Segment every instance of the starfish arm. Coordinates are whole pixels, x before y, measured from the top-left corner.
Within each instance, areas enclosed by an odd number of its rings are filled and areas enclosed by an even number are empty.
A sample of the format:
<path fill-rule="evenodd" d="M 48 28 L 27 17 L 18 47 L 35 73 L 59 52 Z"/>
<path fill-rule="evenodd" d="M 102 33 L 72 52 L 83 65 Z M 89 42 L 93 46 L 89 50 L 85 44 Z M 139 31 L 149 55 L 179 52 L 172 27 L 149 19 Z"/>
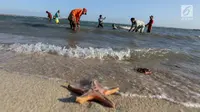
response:
<path fill-rule="evenodd" d="M 84 94 L 85 90 L 81 88 L 70 85 L 68 85 L 68 89 L 73 92 L 81 95 Z"/>
<path fill-rule="evenodd" d="M 98 101 L 104 105 L 109 107 L 114 108 L 115 106 L 113 102 L 106 97 L 100 93 L 99 92 L 95 92 L 95 96 L 94 99 Z"/>
<path fill-rule="evenodd" d="M 93 80 L 92 83 L 92 88 L 97 91 L 98 91 L 103 94 L 106 89 L 104 89 L 102 85 L 96 80 Z"/>
<path fill-rule="evenodd" d="M 89 90 L 89 91 L 81 96 L 76 98 L 76 102 L 80 103 L 81 104 L 82 104 L 90 100 L 93 100 L 95 96 L 94 91 L 93 90 Z"/>
<path fill-rule="evenodd" d="M 105 90 L 103 93 L 105 94 L 103 95 L 110 95 L 115 93 L 119 91 L 119 90 L 118 86 L 117 88 L 113 88 L 109 90 Z"/>
<path fill-rule="evenodd" d="M 95 79 L 92 83 L 93 87 L 95 87 L 102 88 L 103 90 L 103 86 L 96 80 Z"/>
<path fill-rule="evenodd" d="M 86 102 L 94 99 L 94 96 L 92 95 L 87 95 L 89 96 L 84 96 L 78 97 L 76 98 L 76 102 L 80 103 L 81 104 L 85 103 Z"/>

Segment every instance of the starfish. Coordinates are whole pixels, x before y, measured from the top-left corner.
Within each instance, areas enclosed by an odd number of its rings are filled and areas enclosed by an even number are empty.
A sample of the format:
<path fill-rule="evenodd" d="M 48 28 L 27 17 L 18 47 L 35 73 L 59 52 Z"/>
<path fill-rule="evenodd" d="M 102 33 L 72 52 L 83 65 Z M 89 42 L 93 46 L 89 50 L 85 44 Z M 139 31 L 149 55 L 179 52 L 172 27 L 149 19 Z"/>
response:
<path fill-rule="evenodd" d="M 85 103 L 85 102 L 93 100 L 98 101 L 105 105 L 106 106 L 114 108 L 115 106 L 113 102 L 106 97 L 108 95 L 110 95 L 115 93 L 120 90 L 119 89 L 119 88 L 105 89 L 101 86 L 97 80 L 93 80 L 93 82 L 92 80 L 89 86 L 90 87 L 86 89 L 84 88 L 77 87 L 70 85 L 68 85 L 68 89 L 71 91 L 81 95 L 80 97 L 76 97 L 76 102 L 80 103 L 81 104 Z"/>

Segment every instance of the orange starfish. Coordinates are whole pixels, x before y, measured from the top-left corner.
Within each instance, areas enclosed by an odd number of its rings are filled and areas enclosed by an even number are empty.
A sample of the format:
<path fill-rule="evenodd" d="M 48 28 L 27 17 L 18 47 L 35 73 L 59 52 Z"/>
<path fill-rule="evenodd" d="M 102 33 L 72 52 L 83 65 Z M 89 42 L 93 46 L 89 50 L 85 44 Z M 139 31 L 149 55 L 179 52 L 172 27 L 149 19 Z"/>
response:
<path fill-rule="evenodd" d="M 114 108 L 115 106 L 113 102 L 107 98 L 105 97 L 108 95 L 110 95 L 115 93 L 120 90 L 119 89 L 119 88 L 105 89 L 99 84 L 97 80 L 92 80 L 90 84 L 88 89 L 75 87 L 71 85 L 68 85 L 68 89 L 71 91 L 81 95 L 83 96 L 77 97 L 76 98 L 76 102 L 80 103 L 81 104 L 85 103 L 86 102 L 91 100 L 95 100 L 100 102 L 106 106 Z"/>

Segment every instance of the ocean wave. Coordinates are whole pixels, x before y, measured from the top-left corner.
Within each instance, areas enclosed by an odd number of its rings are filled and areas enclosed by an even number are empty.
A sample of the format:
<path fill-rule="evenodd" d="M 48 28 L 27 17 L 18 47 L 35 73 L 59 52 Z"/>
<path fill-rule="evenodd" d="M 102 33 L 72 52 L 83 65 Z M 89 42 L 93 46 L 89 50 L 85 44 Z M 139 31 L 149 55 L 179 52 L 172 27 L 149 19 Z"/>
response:
<path fill-rule="evenodd" d="M 136 94 L 128 93 L 119 92 L 120 95 L 124 97 L 132 97 L 147 98 L 153 98 L 158 99 L 165 100 L 169 101 L 173 103 L 180 104 L 186 107 L 199 108 L 200 108 L 200 104 L 199 103 L 187 102 L 179 102 L 174 100 L 174 99 L 167 97 L 167 95 L 166 94 L 156 95 L 147 95 L 149 96 L 140 95 Z"/>
<path fill-rule="evenodd" d="M 123 60 L 127 58 L 130 58 L 130 49 L 118 51 L 115 51 L 111 48 L 91 48 L 93 47 L 86 48 L 82 48 L 77 46 L 76 48 L 69 48 L 63 47 L 47 44 L 39 43 L 35 43 L 37 44 L 14 44 L 10 45 L 8 49 L 12 51 L 18 52 L 21 53 L 37 53 L 35 52 L 44 53 L 49 53 L 56 54 L 69 57 L 78 58 L 85 58 L 85 59 L 90 58 L 107 59 L 105 58 L 110 57 L 119 60 Z"/>
<path fill-rule="evenodd" d="M 78 58 L 82 58 L 86 59 L 91 58 L 104 60 L 105 59 L 123 60 L 138 59 L 143 59 L 166 58 L 170 58 L 171 56 L 178 55 L 184 56 L 184 55 L 177 52 L 173 52 L 169 49 L 163 49 L 147 48 L 133 49 L 127 48 L 122 50 L 118 50 L 111 48 L 94 48 L 92 47 L 84 48 L 77 46 L 75 47 L 77 48 L 69 48 L 53 45 L 49 44 L 45 44 L 40 42 L 41 43 L 31 44 L 20 44 L 18 43 L 9 45 L 6 49 L 20 53 L 46 53 L 59 55 L 69 57 Z M 0 50 L 3 49 L 5 49 L 5 45 L 0 45 Z"/>

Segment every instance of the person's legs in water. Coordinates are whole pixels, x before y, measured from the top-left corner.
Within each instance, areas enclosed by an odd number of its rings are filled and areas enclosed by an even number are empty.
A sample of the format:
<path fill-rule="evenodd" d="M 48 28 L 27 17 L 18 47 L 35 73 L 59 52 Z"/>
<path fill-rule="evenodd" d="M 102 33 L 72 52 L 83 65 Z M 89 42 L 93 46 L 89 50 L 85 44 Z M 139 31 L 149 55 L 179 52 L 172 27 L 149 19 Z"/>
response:
<path fill-rule="evenodd" d="M 73 30 L 76 30 L 76 21 L 75 17 L 70 17 L 72 18 L 68 18 L 70 24 L 70 28 Z"/>
<path fill-rule="evenodd" d="M 98 29 L 99 27 L 103 28 L 103 24 L 99 23 L 98 25 Z"/>
<path fill-rule="evenodd" d="M 138 32 L 139 28 L 137 27 L 135 30 L 135 32 Z"/>
<path fill-rule="evenodd" d="M 68 19 L 70 26 L 71 30 L 72 28 L 72 21 L 69 17 Z"/>
<path fill-rule="evenodd" d="M 72 24 L 72 30 L 74 30 L 75 32 L 77 24 L 76 22 L 76 18 L 72 16 L 72 22 L 71 20 Z"/>
<path fill-rule="evenodd" d="M 72 30 L 76 30 L 76 18 L 72 16 L 74 15 L 70 15 L 68 18 L 69 21 L 70 27 Z"/>
<path fill-rule="evenodd" d="M 140 33 L 143 33 L 145 28 L 145 26 L 142 26 L 140 30 Z"/>
<path fill-rule="evenodd" d="M 70 28 L 73 29 L 73 24 L 71 20 L 70 23 Z"/>
<path fill-rule="evenodd" d="M 147 31 L 147 33 L 150 33 L 151 31 L 152 30 L 148 28 Z"/>
<path fill-rule="evenodd" d="M 73 28 L 72 23 L 72 14 L 70 13 L 69 17 L 68 15 L 69 24 L 71 29 Z"/>
<path fill-rule="evenodd" d="M 103 24 L 99 24 L 101 25 L 99 26 L 103 28 Z"/>
<path fill-rule="evenodd" d="M 75 30 L 76 25 L 74 21 L 70 20 L 69 19 L 70 27 L 72 30 Z"/>
<path fill-rule="evenodd" d="M 72 30 L 74 30 L 75 32 L 76 28 L 76 22 L 72 21 Z"/>

